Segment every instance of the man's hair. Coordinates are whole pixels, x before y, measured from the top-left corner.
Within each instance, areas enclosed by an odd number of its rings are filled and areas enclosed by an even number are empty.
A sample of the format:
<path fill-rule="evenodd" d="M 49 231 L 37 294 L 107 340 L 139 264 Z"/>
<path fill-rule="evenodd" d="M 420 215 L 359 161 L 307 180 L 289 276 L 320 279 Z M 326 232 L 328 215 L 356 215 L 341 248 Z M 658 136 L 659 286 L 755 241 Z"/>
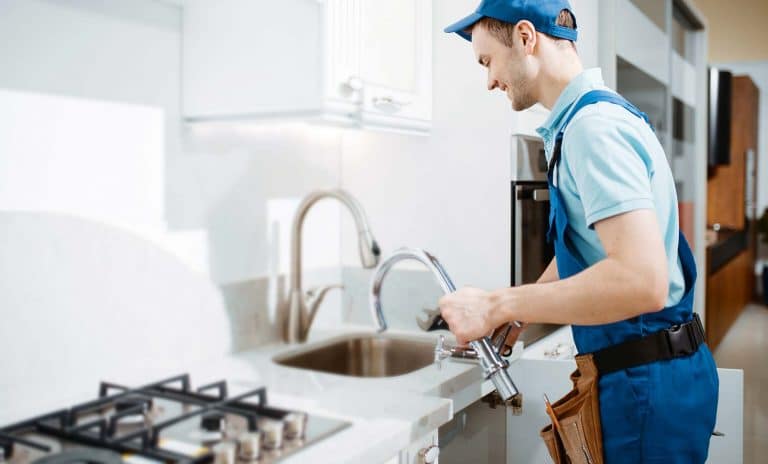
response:
<path fill-rule="evenodd" d="M 495 38 L 508 47 L 513 47 L 513 42 L 515 24 L 509 23 L 488 17 L 484 17 L 476 23 L 465 32 L 471 34 L 471 29 L 479 25 L 483 27 Z M 563 8 L 560 12 L 556 21 L 557 25 L 571 29 L 575 29 L 576 25 L 575 18 L 569 10 Z M 575 46 L 572 41 L 551 36 L 544 34 L 558 42 L 566 42 Z"/>

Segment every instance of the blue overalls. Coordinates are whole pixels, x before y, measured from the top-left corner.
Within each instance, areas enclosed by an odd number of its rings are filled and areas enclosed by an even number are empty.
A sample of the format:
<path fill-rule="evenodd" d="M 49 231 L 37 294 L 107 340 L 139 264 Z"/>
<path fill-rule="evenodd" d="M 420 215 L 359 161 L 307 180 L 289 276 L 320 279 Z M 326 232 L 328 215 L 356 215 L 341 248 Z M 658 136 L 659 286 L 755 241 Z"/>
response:
<path fill-rule="evenodd" d="M 713 358 L 706 344 L 702 344 L 696 353 L 690 356 L 655 362 L 609 373 L 599 378 L 599 394 L 604 456 L 606 464 L 629 463 L 648 463 L 681 464 L 704 463 L 707 457 L 710 437 L 715 425 L 719 382 Z M 609 324 L 586 326 L 572 325 L 573 336 L 579 353 L 590 353 L 615 344 L 647 335 L 691 320 L 696 268 L 693 256 L 684 236 L 680 232 L 678 250 L 685 281 L 685 293 L 679 303 L 656 312 Z M 571 118 L 584 106 L 599 102 L 609 102 L 619 105 L 648 122 L 647 116 L 617 94 L 602 90 L 592 90 L 578 99 L 557 135 L 548 176 L 550 195 L 550 211 L 548 239 L 554 243 L 559 278 L 564 279 L 580 272 L 587 267 L 569 248 L 568 218 L 562 196 L 553 180 L 560 160 L 563 134 Z"/>

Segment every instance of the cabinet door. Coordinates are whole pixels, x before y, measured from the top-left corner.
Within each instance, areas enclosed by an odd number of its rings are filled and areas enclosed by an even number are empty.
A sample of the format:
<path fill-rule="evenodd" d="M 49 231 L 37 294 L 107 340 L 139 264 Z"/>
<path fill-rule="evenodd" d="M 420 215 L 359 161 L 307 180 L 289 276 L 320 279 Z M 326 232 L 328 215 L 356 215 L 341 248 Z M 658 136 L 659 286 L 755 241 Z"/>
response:
<path fill-rule="evenodd" d="M 743 462 L 743 408 L 744 404 L 743 387 L 743 371 L 735 369 L 718 369 L 719 383 L 719 396 L 715 431 L 721 433 L 711 437 L 707 463 L 728 463 L 739 464 Z"/>
<path fill-rule="evenodd" d="M 440 458 L 440 464 L 463 464 L 467 463 L 488 464 L 504 464 L 508 462 L 506 455 L 506 430 L 507 408 L 499 406 L 492 408 L 488 403 L 478 400 L 462 410 L 456 412 L 454 418 L 439 428 Z"/>
<path fill-rule="evenodd" d="M 345 99 L 349 90 L 344 84 L 355 78 L 362 87 L 358 97 L 363 119 L 375 123 L 380 119 L 402 118 L 428 121 L 431 117 L 431 0 L 350 0 L 342 1 L 334 0 L 328 3 L 326 11 L 328 52 L 327 92 L 331 100 Z"/>

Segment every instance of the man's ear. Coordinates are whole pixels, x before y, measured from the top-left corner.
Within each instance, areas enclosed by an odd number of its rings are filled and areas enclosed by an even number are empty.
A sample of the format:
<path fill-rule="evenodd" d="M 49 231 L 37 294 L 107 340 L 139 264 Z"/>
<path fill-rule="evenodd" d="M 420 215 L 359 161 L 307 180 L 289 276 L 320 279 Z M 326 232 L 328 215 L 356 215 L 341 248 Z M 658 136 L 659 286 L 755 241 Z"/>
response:
<path fill-rule="evenodd" d="M 523 50 L 527 55 L 533 55 L 537 40 L 536 29 L 530 21 L 526 20 L 521 20 L 516 25 L 515 29 L 521 44 L 522 44 Z"/>

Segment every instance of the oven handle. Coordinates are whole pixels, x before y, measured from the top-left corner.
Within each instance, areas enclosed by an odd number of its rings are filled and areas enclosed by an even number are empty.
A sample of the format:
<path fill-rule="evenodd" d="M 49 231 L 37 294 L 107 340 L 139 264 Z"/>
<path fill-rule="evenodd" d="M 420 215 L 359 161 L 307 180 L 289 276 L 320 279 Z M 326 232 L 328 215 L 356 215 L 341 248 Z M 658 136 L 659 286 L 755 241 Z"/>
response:
<path fill-rule="evenodd" d="M 549 202 L 549 188 L 534 188 L 522 186 L 518 186 L 516 197 L 517 200 L 532 200 L 538 202 Z"/>

